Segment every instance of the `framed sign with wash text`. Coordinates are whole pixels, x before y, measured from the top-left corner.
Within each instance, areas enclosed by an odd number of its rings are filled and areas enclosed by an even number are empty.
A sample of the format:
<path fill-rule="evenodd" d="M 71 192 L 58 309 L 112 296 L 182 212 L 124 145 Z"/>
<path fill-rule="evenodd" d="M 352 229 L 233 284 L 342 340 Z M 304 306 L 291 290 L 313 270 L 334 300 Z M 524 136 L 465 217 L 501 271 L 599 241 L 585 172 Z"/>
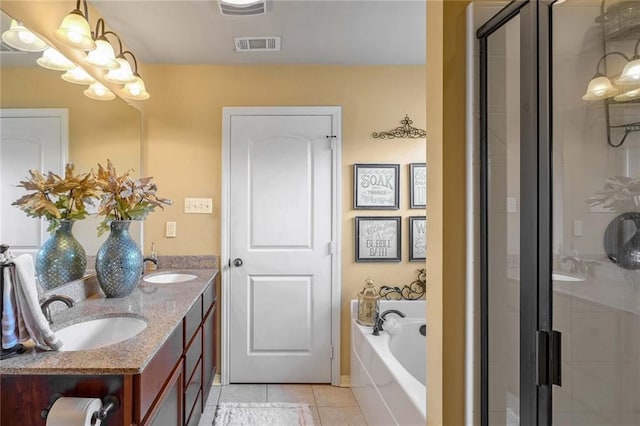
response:
<path fill-rule="evenodd" d="M 395 210 L 399 209 L 399 188 L 400 180 L 398 164 L 354 164 L 354 209 L 384 209 Z"/>
<path fill-rule="evenodd" d="M 426 199 L 427 195 L 426 186 L 426 163 L 410 163 L 410 208 L 414 209 L 421 208 L 426 208 Z"/>
<path fill-rule="evenodd" d="M 426 260 L 426 217 L 422 216 L 411 216 L 409 219 L 409 261 L 422 261 Z"/>
<path fill-rule="evenodd" d="M 401 216 L 384 216 L 370 217 L 356 216 L 355 221 L 355 258 L 356 262 L 399 262 L 401 259 Z"/>

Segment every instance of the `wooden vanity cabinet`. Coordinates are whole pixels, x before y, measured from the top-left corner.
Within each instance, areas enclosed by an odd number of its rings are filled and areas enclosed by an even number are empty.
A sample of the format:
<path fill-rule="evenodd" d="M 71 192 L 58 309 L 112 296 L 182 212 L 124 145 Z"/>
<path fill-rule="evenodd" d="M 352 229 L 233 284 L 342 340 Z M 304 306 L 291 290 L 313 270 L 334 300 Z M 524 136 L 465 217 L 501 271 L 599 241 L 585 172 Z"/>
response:
<path fill-rule="evenodd" d="M 162 420 L 162 426 L 198 424 L 204 407 L 205 396 L 208 392 L 215 374 L 215 325 L 213 321 L 215 309 L 215 290 L 211 282 L 200 297 L 184 317 L 181 327 L 177 327 L 171 337 L 165 344 L 140 376 L 141 384 L 147 373 L 154 376 L 156 381 L 163 380 L 162 392 L 151 391 L 147 394 L 156 395 L 151 408 L 147 412 L 142 405 L 140 415 L 144 420 L 141 424 L 153 424 L 149 419 L 157 418 Z M 173 410 L 176 406 L 176 389 L 180 389 L 179 402 L 181 408 L 179 420 L 174 424 Z M 172 409 L 167 409 L 169 418 L 160 417 L 158 413 L 166 405 Z M 168 376 L 162 369 L 166 370 L 168 366 L 174 366 L 172 375 Z M 181 341 L 181 349 L 178 355 L 175 350 L 177 341 Z M 170 352 L 174 358 L 173 362 L 164 355 Z M 140 387 L 140 396 L 145 395 L 144 388 Z M 176 378 L 177 370 L 181 370 L 180 378 Z M 155 368 L 156 363 L 164 365 L 159 369 Z M 134 395 L 137 390 L 134 379 Z M 165 391 L 170 388 L 171 392 Z"/>
<path fill-rule="evenodd" d="M 40 411 L 48 406 L 51 395 L 58 393 L 64 396 L 102 397 L 108 394 L 116 395 L 121 402 L 121 407 L 112 414 L 105 423 L 110 426 L 145 425 L 171 426 L 176 425 L 198 425 L 215 372 L 215 290 L 211 282 L 203 293 L 140 374 L 128 375 L 0 375 L 0 424 L 4 426 L 45 425 L 46 421 L 40 417 Z"/>

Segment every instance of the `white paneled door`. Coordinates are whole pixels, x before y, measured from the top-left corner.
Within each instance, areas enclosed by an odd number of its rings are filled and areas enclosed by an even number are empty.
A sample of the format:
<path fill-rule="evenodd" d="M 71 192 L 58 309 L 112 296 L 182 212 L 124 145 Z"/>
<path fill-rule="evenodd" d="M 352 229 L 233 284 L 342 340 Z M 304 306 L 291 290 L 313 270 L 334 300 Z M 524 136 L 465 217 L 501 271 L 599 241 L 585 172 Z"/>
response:
<path fill-rule="evenodd" d="M 58 174 L 64 173 L 64 165 L 67 155 L 67 111 L 59 109 L 0 109 L 0 243 L 9 244 L 14 254 L 25 253 L 35 254 L 48 235 L 46 231 L 47 223 L 43 220 L 29 217 L 11 203 L 27 193 L 25 189 L 15 186 L 27 177 L 29 169 L 35 169 L 44 172 L 51 171 Z"/>
<path fill-rule="evenodd" d="M 332 194 L 332 136 L 335 130 L 331 115 L 232 115 L 230 119 L 229 228 L 229 283 L 230 299 L 228 316 L 230 383 L 331 382 L 332 286 Z"/>

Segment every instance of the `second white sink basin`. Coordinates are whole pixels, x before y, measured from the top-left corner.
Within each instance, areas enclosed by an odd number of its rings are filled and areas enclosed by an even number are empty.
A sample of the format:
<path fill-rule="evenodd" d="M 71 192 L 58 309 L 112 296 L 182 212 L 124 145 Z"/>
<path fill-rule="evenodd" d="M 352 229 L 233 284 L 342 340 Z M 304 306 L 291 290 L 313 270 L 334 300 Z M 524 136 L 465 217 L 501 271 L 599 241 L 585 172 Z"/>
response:
<path fill-rule="evenodd" d="M 161 284 L 165 284 L 183 282 L 192 280 L 198 277 L 194 274 L 180 273 L 159 273 L 154 275 L 143 276 L 143 281 L 150 283 Z"/>
<path fill-rule="evenodd" d="M 71 325 L 55 332 L 56 336 L 63 342 L 63 347 L 58 351 L 75 351 L 93 349 L 104 347 L 126 340 L 138 334 L 146 328 L 147 324 L 145 320 L 139 318 L 126 316 L 108 317 L 86 321 Z"/>
<path fill-rule="evenodd" d="M 554 281 L 569 282 L 581 282 L 585 280 L 584 278 L 575 276 L 567 275 L 560 273 L 554 273 L 556 272 L 552 273 L 552 280 Z"/>

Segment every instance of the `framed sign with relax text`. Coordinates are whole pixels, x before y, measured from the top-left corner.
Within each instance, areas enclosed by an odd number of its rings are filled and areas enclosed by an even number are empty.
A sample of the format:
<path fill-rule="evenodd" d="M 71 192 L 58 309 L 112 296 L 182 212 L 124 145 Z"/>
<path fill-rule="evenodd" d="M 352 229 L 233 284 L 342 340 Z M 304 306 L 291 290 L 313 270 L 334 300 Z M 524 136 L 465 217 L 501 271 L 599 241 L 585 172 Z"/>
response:
<path fill-rule="evenodd" d="M 400 181 L 398 164 L 354 164 L 354 209 L 386 209 L 395 210 L 399 209 L 399 185 Z"/>
<path fill-rule="evenodd" d="M 355 262 L 399 262 L 401 259 L 401 216 L 389 216 L 367 217 L 357 216 L 355 219 Z"/>
<path fill-rule="evenodd" d="M 426 195 L 427 197 L 426 185 L 427 181 L 426 176 L 426 163 L 412 163 L 410 166 L 410 208 L 414 209 L 417 208 L 426 208 Z"/>

